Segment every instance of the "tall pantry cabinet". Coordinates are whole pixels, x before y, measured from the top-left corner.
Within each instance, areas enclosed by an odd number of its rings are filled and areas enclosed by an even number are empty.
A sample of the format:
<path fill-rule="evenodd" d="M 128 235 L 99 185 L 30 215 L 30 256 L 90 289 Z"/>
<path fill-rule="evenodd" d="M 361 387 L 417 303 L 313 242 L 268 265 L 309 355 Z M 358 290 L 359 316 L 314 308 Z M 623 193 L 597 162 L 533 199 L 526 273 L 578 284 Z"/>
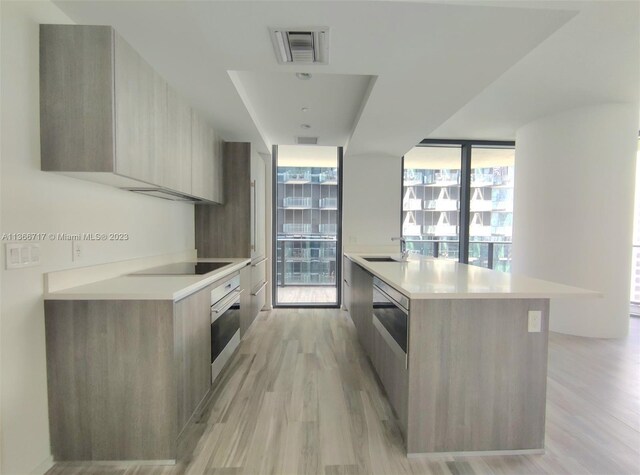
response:
<path fill-rule="evenodd" d="M 265 215 L 265 198 L 266 174 L 264 161 L 256 152 L 251 150 L 251 144 L 243 142 L 225 142 L 222 147 L 223 167 L 222 177 L 224 194 L 222 206 L 199 206 L 195 208 L 195 242 L 199 258 L 236 257 L 251 257 L 251 265 L 241 271 L 241 287 L 245 289 L 241 297 L 241 337 L 245 334 L 265 303 L 266 294 L 268 261 L 266 256 Z"/>

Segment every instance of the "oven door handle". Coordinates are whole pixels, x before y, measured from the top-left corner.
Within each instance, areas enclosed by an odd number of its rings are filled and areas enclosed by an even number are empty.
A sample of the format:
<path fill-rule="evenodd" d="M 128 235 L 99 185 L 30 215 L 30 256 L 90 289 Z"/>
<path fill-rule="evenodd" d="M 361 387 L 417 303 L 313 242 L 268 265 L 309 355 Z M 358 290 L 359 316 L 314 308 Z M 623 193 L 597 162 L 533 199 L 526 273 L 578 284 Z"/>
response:
<path fill-rule="evenodd" d="M 238 302 L 243 291 L 242 289 L 232 291 L 230 296 L 224 299 L 219 305 L 215 306 L 211 306 L 212 323 L 220 316 L 224 313 L 236 303 Z"/>

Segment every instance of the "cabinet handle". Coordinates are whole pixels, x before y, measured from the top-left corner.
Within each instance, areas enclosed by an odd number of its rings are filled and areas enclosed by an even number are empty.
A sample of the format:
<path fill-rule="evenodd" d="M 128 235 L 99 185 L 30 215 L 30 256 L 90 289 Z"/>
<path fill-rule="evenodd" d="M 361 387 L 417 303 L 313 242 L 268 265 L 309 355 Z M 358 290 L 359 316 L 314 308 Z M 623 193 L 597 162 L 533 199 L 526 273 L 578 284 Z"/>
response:
<path fill-rule="evenodd" d="M 252 264 L 252 267 L 256 267 L 260 265 L 266 261 L 267 259 L 267 257 L 265 257 L 256 262 L 257 263 Z"/>
<path fill-rule="evenodd" d="M 253 239 L 251 249 L 255 251 L 256 250 L 257 230 L 257 197 L 256 180 L 251 180 L 251 188 L 253 191 Z"/>
<path fill-rule="evenodd" d="M 256 296 L 266 287 L 267 283 L 267 281 L 264 281 L 258 289 L 250 295 L 255 296 Z"/>

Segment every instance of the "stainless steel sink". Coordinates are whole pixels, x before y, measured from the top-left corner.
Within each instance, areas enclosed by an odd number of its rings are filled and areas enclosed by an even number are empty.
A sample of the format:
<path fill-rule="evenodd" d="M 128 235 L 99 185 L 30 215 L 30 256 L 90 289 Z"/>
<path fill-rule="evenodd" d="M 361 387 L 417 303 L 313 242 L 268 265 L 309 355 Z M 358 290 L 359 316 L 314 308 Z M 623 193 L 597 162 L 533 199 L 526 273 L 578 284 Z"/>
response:
<path fill-rule="evenodd" d="M 363 257 L 363 259 L 369 262 L 401 262 L 400 260 L 387 256 L 380 256 L 378 257 Z"/>

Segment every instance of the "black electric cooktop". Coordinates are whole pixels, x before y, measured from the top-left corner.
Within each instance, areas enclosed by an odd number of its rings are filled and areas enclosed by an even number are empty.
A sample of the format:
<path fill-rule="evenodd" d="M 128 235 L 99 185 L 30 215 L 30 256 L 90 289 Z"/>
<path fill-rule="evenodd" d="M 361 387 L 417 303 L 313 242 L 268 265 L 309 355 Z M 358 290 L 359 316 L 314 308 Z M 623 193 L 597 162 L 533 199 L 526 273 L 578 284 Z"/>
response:
<path fill-rule="evenodd" d="M 231 262 L 184 262 L 180 263 L 176 263 L 145 269 L 128 275 L 203 275 L 231 264 Z"/>

